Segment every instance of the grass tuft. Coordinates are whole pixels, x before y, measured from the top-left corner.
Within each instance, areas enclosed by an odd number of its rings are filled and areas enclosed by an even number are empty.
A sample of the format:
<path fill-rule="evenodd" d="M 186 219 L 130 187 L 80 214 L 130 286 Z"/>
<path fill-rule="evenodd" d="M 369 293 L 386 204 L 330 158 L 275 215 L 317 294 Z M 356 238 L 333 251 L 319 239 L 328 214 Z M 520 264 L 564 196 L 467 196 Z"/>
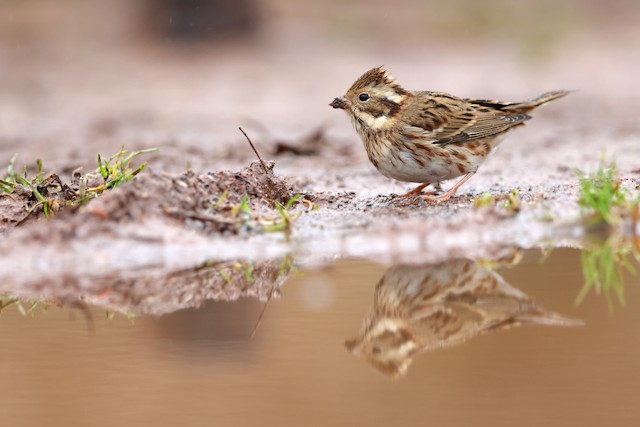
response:
<path fill-rule="evenodd" d="M 21 315 L 25 316 L 29 316 L 33 317 L 35 315 L 35 311 L 37 307 L 41 307 L 45 312 L 49 309 L 51 305 L 51 301 L 47 300 L 30 299 L 26 300 L 8 295 L 0 295 L 0 315 L 5 308 L 13 305 L 18 311 Z"/>
<path fill-rule="evenodd" d="M 95 172 L 76 177 L 78 181 L 70 184 L 63 183 L 58 174 L 52 173 L 45 177 L 43 171 L 43 164 L 41 159 L 36 160 L 36 175 L 30 178 L 26 165 L 22 173 L 18 173 L 15 168 L 17 153 L 12 157 L 7 167 L 7 173 L 4 179 L 0 179 L 0 195 L 12 197 L 16 200 L 22 198 L 26 210 L 31 215 L 42 211 L 46 218 L 66 206 L 76 206 L 84 204 L 89 200 L 132 179 L 147 166 L 146 162 L 134 168 L 132 164 L 133 159 L 139 155 L 157 151 L 155 148 L 129 152 L 123 149 L 105 160 L 98 154 L 98 166 Z M 31 196 L 24 197 L 15 191 L 20 186 L 31 190 Z"/>
<path fill-rule="evenodd" d="M 604 294 L 608 304 L 609 312 L 613 311 L 614 294 L 620 305 L 625 305 L 624 286 L 625 273 L 636 274 L 635 262 L 640 262 L 640 254 L 635 246 L 619 232 L 609 236 L 603 241 L 587 242 L 581 253 L 581 261 L 583 274 L 585 282 L 575 301 L 576 304 L 581 304 L 587 295 L 593 290 L 597 295 Z M 631 212 L 638 209 L 638 198 L 622 188 L 615 164 L 608 165 L 601 164 L 595 172 L 588 174 L 580 170 L 574 170 L 580 180 L 579 197 L 578 201 L 582 215 L 588 226 L 593 227 L 605 223 L 609 228 L 620 225 L 625 217 L 629 217 Z"/>
<path fill-rule="evenodd" d="M 521 203 L 519 197 L 519 189 L 512 189 L 509 193 L 505 194 L 495 195 L 487 192 L 482 194 L 474 200 L 474 207 L 478 208 L 486 206 L 496 206 L 512 214 L 520 211 L 521 207 Z"/>
<path fill-rule="evenodd" d="M 293 223 L 300 215 L 302 213 L 298 212 L 292 213 L 290 210 L 294 203 L 298 203 L 303 196 L 302 194 L 296 194 L 288 200 L 284 205 L 277 201 L 275 203 L 276 210 L 279 216 L 274 220 L 264 225 L 263 230 L 269 232 L 286 231 L 290 231 Z"/>
<path fill-rule="evenodd" d="M 622 188 L 620 184 L 620 180 L 617 175 L 617 169 L 614 162 L 609 165 L 601 164 L 595 173 L 588 174 L 578 169 L 574 171 L 579 178 L 579 198 L 578 203 L 582 211 L 583 217 L 588 218 L 593 222 L 599 222 L 603 221 L 611 225 L 618 224 L 620 217 L 615 214 L 618 208 L 626 210 L 631 206 L 632 202 L 629 197 L 629 193 Z"/>
<path fill-rule="evenodd" d="M 625 305 L 624 284 L 624 279 L 626 272 L 634 275 L 638 272 L 633 262 L 640 263 L 640 255 L 636 249 L 625 242 L 621 242 L 619 236 L 612 236 L 601 245 L 592 245 L 582 250 L 581 255 L 582 270 L 585 282 L 575 301 L 576 305 L 580 305 L 592 289 L 597 295 L 604 294 L 610 312 L 613 311 L 613 294 L 621 305 Z"/>
<path fill-rule="evenodd" d="M 157 148 L 153 148 L 140 150 L 129 153 L 123 147 L 120 151 L 106 160 L 102 159 L 100 154 L 98 154 L 98 167 L 95 172 L 100 174 L 104 180 L 103 186 L 98 186 L 88 190 L 90 192 L 102 192 L 108 189 L 112 189 L 130 180 L 143 170 L 148 165 L 145 161 L 133 170 L 130 164 L 134 158 L 140 155 L 157 151 Z"/>

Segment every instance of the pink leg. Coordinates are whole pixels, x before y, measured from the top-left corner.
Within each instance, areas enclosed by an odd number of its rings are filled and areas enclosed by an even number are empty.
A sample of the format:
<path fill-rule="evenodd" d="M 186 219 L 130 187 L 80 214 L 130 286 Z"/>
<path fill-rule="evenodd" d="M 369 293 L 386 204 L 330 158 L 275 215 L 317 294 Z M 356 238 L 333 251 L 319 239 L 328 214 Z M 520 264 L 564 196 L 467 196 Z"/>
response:
<path fill-rule="evenodd" d="M 471 172 L 467 174 L 458 182 L 450 189 L 442 195 L 434 196 L 424 195 L 423 198 L 426 201 L 436 201 L 438 202 L 445 201 L 452 197 L 461 186 L 475 174 L 475 172 Z"/>
<path fill-rule="evenodd" d="M 416 196 L 421 194 L 423 189 L 429 185 L 431 183 L 423 183 L 425 184 L 421 184 L 414 189 L 406 193 L 399 196 L 397 197 L 405 197 Z"/>

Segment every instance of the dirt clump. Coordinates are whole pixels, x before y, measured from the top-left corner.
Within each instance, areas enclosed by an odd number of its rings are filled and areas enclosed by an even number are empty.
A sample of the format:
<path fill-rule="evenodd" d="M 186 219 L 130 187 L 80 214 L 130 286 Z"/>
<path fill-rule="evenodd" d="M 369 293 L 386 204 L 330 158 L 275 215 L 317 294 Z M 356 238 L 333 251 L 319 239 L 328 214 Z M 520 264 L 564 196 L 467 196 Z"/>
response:
<path fill-rule="evenodd" d="M 96 198 L 87 200 L 83 206 L 71 206 L 59 215 L 59 221 L 82 222 L 91 221 L 91 217 L 110 221 L 115 227 L 119 221 L 139 221 L 149 216 L 158 215 L 183 222 L 187 227 L 210 233 L 234 232 L 252 228 L 260 216 L 273 212 L 275 203 L 285 204 L 292 196 L 292 187 L 282 178 L 273 173 L 274 162 L 262 164 L 256 161 L 239 171 L 221 171 L 199 174 L 189 171 L 179 175 L 160 173 L 149 170 L 132 181 Z M 76 170 L 70 183 L 64 183 L 55 174 L 30 187 L 15 183 L 12 193 L 3 193 L 0 202 L 1 231 L 23 223 L 29 216 L 42 216 L 44 205 L 40 197 L 47 201 L 48 211 L 54 213 L 76 201 L 83 188 L 97 183 L 82 182 Z"/>

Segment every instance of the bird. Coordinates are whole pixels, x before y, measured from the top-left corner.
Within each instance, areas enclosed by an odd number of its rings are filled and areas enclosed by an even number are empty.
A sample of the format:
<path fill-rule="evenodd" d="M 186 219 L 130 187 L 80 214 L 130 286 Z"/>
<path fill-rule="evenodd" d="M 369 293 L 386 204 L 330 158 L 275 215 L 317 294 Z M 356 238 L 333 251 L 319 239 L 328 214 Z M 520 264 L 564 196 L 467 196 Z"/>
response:
<path fill-rule="evenodd" d="M 406 182 L 421 183 L 417 187 L 400 197 L 421 195 L 425 200 L 444 201 L 452 197 L 461 186 L 476 173 L 479 167 L 502 140 L 506 133 L 522 125 L 532 117 L 527 114 L 536 108 L 569 94 L 569 90 L 554 90 L 523 102 L 506 102 L 484 99 L 460 98 L 443 92 L 425 91 L 411 91 L 403 88 L 385 67 L 375 67 L 358 78 L 344 96 L 335 98 L 329 105 L 334 108 L 345 110 L 362 140 L 370 162 L 384 176 Z M 463 177 L 446 192 L 436 195 L 441 189 L 441 181 Z M 422 194 L 423 189 L 432 183 L 437 192 Z"/>
<path fill-rule="evenodd" d="M 496 271 L 486 267 L 483 263 L 467 259 L 455 259 L 435 264 L 399 264 L 388 269 L 375 287 L 373 304 L 366 316 L 358 336 L 345 342 L 346 349 L 353 354 L 362 358 L 382 373 L 395 378 L 405 375 L 414 357 L 421 352 L 446 348 L 461 343 L 486 332 L 503 330 L 523 324 L 536 324 L 552 326 L 578 326 L 584 323 L 580 320 L 571 318 L 546 310 L 533 302 L 529 296 L 507 283 Z"/>

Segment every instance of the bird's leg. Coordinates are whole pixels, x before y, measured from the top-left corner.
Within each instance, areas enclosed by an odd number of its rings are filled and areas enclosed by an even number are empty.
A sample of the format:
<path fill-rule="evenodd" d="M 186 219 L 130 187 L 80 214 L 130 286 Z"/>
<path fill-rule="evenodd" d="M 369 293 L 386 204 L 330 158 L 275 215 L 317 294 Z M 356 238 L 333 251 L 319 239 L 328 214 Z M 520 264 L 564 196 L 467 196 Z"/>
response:
<path fill-rule="evenodd" d="M 421 194 L 423 189 L 429 185 L 431 183 L 423 183 L 414 189 L 406 193 L 399 196 L 397 196 L 402 198 L 405 197 L 416 196 Z"/>
<path fill-rule="evenodd" d="M 475 172 L 468 173 L 458 182 L 446 192 L 438 196 L 424 195 L 423 198 L 426 201 L 435 201 L 439 202 L 441 201 L 445 201 L 452 197 L 461 186 L 475 174 Z"/>

